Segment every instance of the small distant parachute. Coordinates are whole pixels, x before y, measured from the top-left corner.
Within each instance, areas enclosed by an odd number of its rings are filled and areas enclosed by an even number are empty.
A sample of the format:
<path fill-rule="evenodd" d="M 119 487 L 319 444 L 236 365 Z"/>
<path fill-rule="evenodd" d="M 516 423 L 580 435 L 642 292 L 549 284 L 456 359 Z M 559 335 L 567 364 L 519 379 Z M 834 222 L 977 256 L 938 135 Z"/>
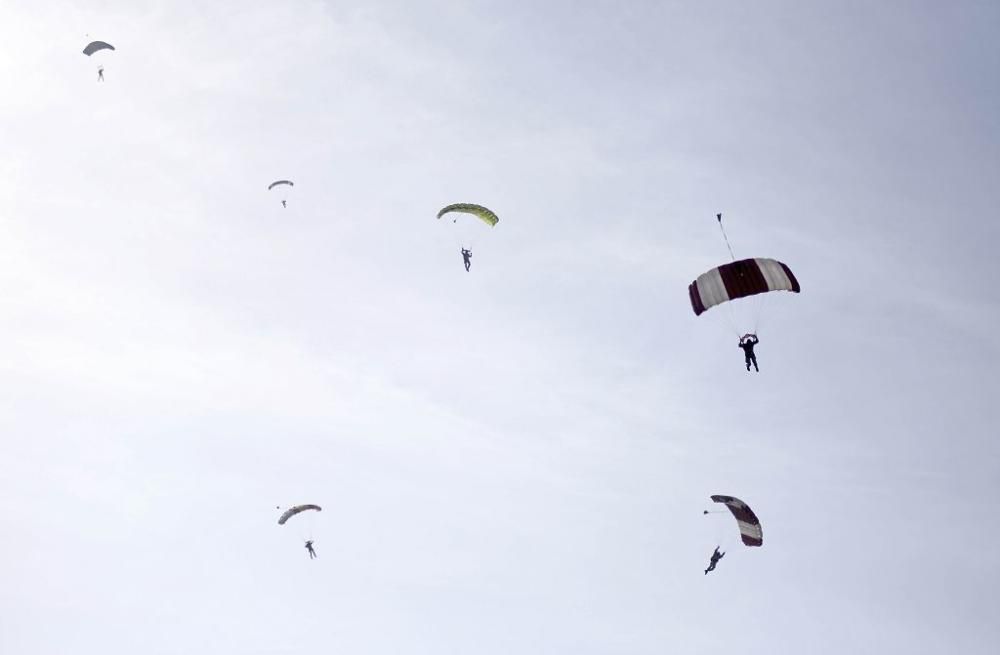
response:
<path fill-rule="evenodd" d="M 292 517 L 303 512 L 311 510 L 318 511 L 323 511 L 320 506 L 312 504 L 305 504 L 292 507 L 283 512 L 278 521 L 278 525 L 283 525 Z"/>
<path fill-rule="evenodd" d="M 268 185 L 268 191 L 270 191 L 277 187 L 294 187 L 294 182 L 287 180 L 277 180 Z M 282 196 L 281 203 L 283 207 L 287 207 L 287 189 L 280 195 Z"/>
<path fill-rule="evenodd" d="M 747 504 L 735 497 L 723 495 L 712 495 L 711 500 L 717 503 L 721 503 L 726 505 L 736 520 L 740 531 L 743 544 L 752 547 L 759 547 L 763 544 L 761 524 L 756 515 Z"/>
<path fill-rule="evenodd" d="M 800 287 L 796 278 L 788 266 L 776 260 L 763 258 L 753 258 L 736 261 L 714 268 L 701 275 L 689 285 L 689 295 L 693 310 L 697 316 L 712 307 L 728 301 L 771 291 L 783 290 L 799 293 Z"/>
<path fill-rule="evenodd" d="M 480 205 L 467 203 L 459 203 L 446 206 L 439 211 L 437 215 L 438 220 L 446 214 L 456 212 L 474 215 L 492 227 L 496 225 L 499 221 L 498 217 L 494 212 L 487 208 Z"/>
<path fill-rule="evenodd" d="M 107 49 L 113 51 L 116 49 L 111 44 L 101 41 L 93 41 L 86 46 L 83 51 L 83 54 L 90 56 L 99 51 Z"/>

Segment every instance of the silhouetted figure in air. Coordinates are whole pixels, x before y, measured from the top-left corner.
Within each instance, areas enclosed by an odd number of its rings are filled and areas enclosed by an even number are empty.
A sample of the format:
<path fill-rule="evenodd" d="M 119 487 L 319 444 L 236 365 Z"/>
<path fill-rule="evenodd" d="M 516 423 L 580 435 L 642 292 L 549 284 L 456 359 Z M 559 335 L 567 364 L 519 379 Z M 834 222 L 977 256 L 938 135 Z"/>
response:
<path fill-rule="evenodd" d="M 463 248 L 461 252 L 463 257 L 464 265 L 467 272 L 471 271 L 470 270 L 471 264 L 471 256 L 472 254 L 470 250 Z"/>
<path fill-rule="evenodd" d="M 711 556 L 710 562 L 708 568 L 703 572 L 707 575 L 708 572 L 715 570 L 717 564 L 724 556 L 726 552 L 720 552 L 718 545 Z"/>
<path fill-rule="evenodd" d="M 287 201 L 285 200 L 283 200 L 281 201 L 283 208 L 286 208 L 287 206 Z"/>
<path fill-rule="evenodd" d="M 102 65 L 98 69 L 98 81 L 103 83 L 104 79 L 104 70 Z"/>
<path fill-rule="evenodd" d="M 305 543 L 305 547 L 309 553 L 310 559 L 315 559 L 317 556 L 313 547 L 313 541 L 308 539 Z"/>
<path fill-rule="evenodd" d="M 754 346 L 760 341 L 755 334 L 748 334 L 740 338 L 739 347 L 744 351 L 747 372 L 752 364 L 755 370 L 759 372 L 754 351 Z"/>

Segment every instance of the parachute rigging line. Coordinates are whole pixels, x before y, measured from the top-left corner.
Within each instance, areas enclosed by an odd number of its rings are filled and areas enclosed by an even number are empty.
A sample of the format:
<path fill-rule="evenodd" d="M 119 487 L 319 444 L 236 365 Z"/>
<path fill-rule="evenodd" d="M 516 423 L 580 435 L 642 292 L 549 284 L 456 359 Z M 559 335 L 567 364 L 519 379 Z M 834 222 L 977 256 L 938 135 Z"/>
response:
<path fill-rule="evenodd" d="M 717 217 L 718 223 L 726 244 L 731 256 L 732 261 L 736 261 L 734 253 L 727 236 L 722 223 L 722 214 L 718 212 Z"/>

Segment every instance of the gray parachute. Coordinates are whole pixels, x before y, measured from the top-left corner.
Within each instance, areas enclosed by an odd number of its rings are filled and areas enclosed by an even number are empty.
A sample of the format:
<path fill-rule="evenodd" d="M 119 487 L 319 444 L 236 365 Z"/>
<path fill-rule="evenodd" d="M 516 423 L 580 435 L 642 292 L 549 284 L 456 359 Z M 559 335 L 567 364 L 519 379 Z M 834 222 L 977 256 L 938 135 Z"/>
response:
<path fill-rule="evenodd" d="M 312 510 L 317 511 L 323 511 L 320 506 L 313 504 L 305 504 L 292 507 L 283 512 L 278 521 L 278 525 L 283 525 L 291 518 L 303 512 Z"/>
<path fill-rule="evenodd" d="M 115 47 L 112 45 L 103 41 L 92 41 L 84 48 L 83 52 L 86 56 L 90 56 L 99 51 L 107 49 L 108 50 L 114 51 Z"/>

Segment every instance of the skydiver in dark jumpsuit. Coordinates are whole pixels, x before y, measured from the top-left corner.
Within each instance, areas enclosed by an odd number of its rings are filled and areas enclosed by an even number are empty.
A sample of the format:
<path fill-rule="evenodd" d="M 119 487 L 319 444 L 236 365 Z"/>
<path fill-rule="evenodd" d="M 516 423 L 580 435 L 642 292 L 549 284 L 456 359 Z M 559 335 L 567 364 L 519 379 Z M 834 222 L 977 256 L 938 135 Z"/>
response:
<path fill-rule="evenodd" d="M 715 570 L 717 564 L 724 556 L 726 552 L 720 552 L 718 545 L 711 556 L 709 567 L 703 572 L 707 575 L 708 572 Z"/>
<path fill-rule="evenodd" d="M 283 200 L 281 201 L 283 208 L 286 208 L 287 206 L 287 201 L 285 200 Z"/>
<path fill-rule="evenodd" d="M 309 553 L 310 559 L 315 559 L 317 556 L 314 550 L 313 545 L 313 541 L 308 539 L 305 543 L 305 547 Z"/>
<path fill-rule="evenodd" d="M 751 362 L 758 373 L 759 370 L 754 352 L 754 347 L 759 341 L 756 335 L 750 334 L 740 338 L 739 347 L 745 352 L 745 360 L 747 371 L 750 371 Z"/>
<path fill-rule="evenodd" d="M 103 83 L 104 79 L 104 71 L 103 66 L 102 66 L 98 68 L 98 81 Z"/>
<path fill-rule="evenodd" d="M 471 251 L 462 247 L 462 254 L 465 267 L 466 271 L 469 272 L 471 265 Z"/>

